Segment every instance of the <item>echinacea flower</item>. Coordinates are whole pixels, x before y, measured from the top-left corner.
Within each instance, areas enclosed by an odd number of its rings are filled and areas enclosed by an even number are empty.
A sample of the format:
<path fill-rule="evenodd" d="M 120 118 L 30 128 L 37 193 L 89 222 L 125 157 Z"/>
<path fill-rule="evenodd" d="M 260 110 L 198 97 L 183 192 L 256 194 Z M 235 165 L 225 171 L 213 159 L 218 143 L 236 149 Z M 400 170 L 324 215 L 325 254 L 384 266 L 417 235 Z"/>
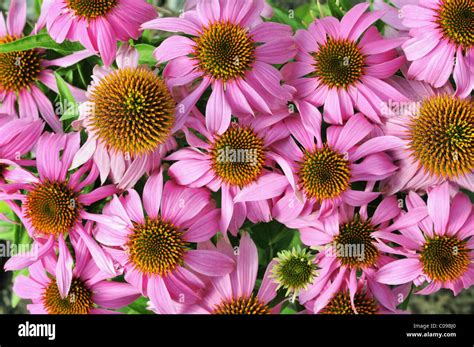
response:
<path fill-rule="evenodd" d="M 254 110 L 269 115 L 272 109 L 286 104 L 291 96 L 291 89 L 280 85 L 281 79 L 280 71 L 271 64 L 284 64 L 293 57 L 296 49 L 292 36 L 291 27 L 279 23 L 263 22 L 260 17 L 264 6 L 264 0 L 238 0 L 234 1 L 216 0 L 204 0 L 197 3 L 195 10 L 185 11 L 180 18 L 159 18 L 144 24 L 141 28 L 184 33 L 192 38 L 175 35 L 165 39 L 153 53 L 159 64 L 168 62 L 163 74 L 168 85 L 172 86 L 185 85 L 197 81 L 197 86 L 181 103 L 185 113 L 189 113 L 208 87 L 213 86 L 206 108 L 206 124 L 217 124 L 218 133 L 222 134 L 231 122 L 231 115 L 254 114 Z"/>
<path fill-rule="evenodd" d="M 258 291 L 255 290 L 258 268 L 258 251 L 253 241 L 248 233 L 243 233 L 237 250 L 233 248 L 231 244 L 223 238 L 219 238 L 216 249 L 236 260 L 236 266 L 234 271 L 224 276 L 210 278 L 210 282 L 209 291 L 201 303 L 202 309 L 201 313 L 205 313 L 231 315 L 258 315 L 279 313 L 281 309 L 281 302 L 273 306 L 269 303 L 276 297 L 277 291 L 277 285 L 271 277 L 272 268 L 275 264 L 274 261 L 270 262 L 267 267 Z M 213 245 L 208 243 L 208 248 L 215 249 Z"/>
<path fill-rule="evenodd" d="M 405 257 L 397 260 L 386 265 L 379 270 L 376 276 L 377 282 L 396 285 L 407 283 L 413 283 L 417 286 L 428 284 L 416 293 L 423 294 L 431 294 L 442 288 L 451 289 L 456 296 L 463 289 L 469 288 L 474 282 L 474 216 L 470 199 L 464 194 L 458 191 L 451 199 L 450 194 L 450 184 L 446 182 L 427 191 L 428 199 L 426 203 L 415 192 L 410 192 L 407 198 L 408 211 L 421 207 L 428 209 L 428 217 L 419 222 L 417 226 L 398 229 L 399 234 L 389 233 L 380 233 L 379 238 L 401 245 L 391 252 Z"/>
<path fill-rule="evenodd" d="M 307 302 L 319 294 L 321 290 L 327 286 L 329 282 L 335 278 L 348 282 L 348 294 L 353 302 L 358 280 L 363 277 L 367 282 L 368 287 L 374 292 L 379 302 L 394 310 L 392 295 L 388 287 L 378 283 L 375 279 L 375 273 L 383 266 L 394 260 L 384 253 L 387 246 L 379 241 L 379 235 L 384 235 L 400 228 L 408 228 L 414 226 L 427 215 L 426 207 L 420 207 L 404 214 L 401 211 L 401 206 L 394 195 L 383 199 L 378 205 L 374 212 L 370 213 L 367 203 L 356 210 L 353 206 L 342 204 L 329 216 L 305 223 L 300 222 L 300 234 L 302 242 L 308 246 L 319 249 L 316 260 L 320 269 L 320 275 L 300 296 L 300 302 Z M 334 293 L 340 289 L 333 286 L 328 289 Z M 328 292 L 323 295 L 330 295 Z"/>
<path fill-rule="evenodd" d="M 96 221 L 98 225 L 95 235 L 96 239 L 105 246 L 104 248 L 124 269 L 125 280 L 136 287 L 143 295 L 148 297 L 160 313 L 172 313 L 177 311 L 180 305 L 191 305 L 200 300 L 205 284 L 193 271 L 206 276 L 222 276 L 232 271 L 234 267 L 233 259 L 219 252 L 195 248 L 196 243 L 208 241 L 218 230 L 218 211 L 211 202 L 209 191 L 204 189 L 181 187 L 169 180 L 163 185 L 163 175 L 161 171 L 150 176 L 144 187 L 142 202 L 137 192 L 131 188 L 126 195 L 119 197 L 115 196 L 104 208 L 102 215 L 97 215 Z"/>
<path fill-rule="evenodd" d="M 91 52 L 99 52 L 105 65 L 110 66 L 115 58 L 117 50 L 117 41 L 126 42 L 131 39 L 138 39 L 140 32 L 140 25 L 156 16 L 153 6 L 144 0 L 44 0 L 38 25 L 40 28 L 45 25 L 49 34 L 56 42 L 61 43 L 66 39 L 72 41 L 78 41 Z"/>
<path fill-rule="evenodd" d="M 185 120 L 184 113 L 180 111 L 170 90 L 158 75 L 147 67 L 138 64 L 138 52 L 124 43 L 117 54 L 117 69 L 97 66 L 94 69 L 93 81 L 87 92 L 87 101 L 80 106 L 80 117 L 74 124 L 75 128 L 84 127 L 88 135 L 88 140 L 74 156 L 72 168 L 78 167 L 92 158 L 99 169 L 102 184 L 110 176 L 115 184 L 122 189 L 130 188 L 147 172 L 151 172 L 159 166 L 162 155 L 177 145 L 172 134 L 181 128 Z"/>
<path fill-rule="evenodd" d="M 359 113 L 350 118 L 344 126 L 332 125 L 327 129 L 324 135 L 320 128 L 316 138 L 310 133 L 306 131 L 301 121 L 296 117 L 288 117 L 285 122 L 292 137 L 278 142 L 273 145 L 273 149 L 285 159 L 285 167 L 289 167 L 291 180 L 287 182 L 287 186 L 295 186 L 292 182 L 296 182 L 297 190 L 303 194 L 299 199 L 303 202 L 307 200 L 318 202 L 321 206 L 317 215 L 324 216 L 329 215 L 340 203 L 344 202 L 352 206 L 359 206 L 367 203 L 379 196 L 377 192 L 354 190 L 351 186 L 353 182 L 372 182 L 381 180 L 393 174 L 397 168 L 393 163 L 391 157 L 384 151 L 401 146 L 401 141 L 393 136 L 369 136 L 376 128 Z M 277 206 L 282 211 L 277 211 L 279 218 L 288 219 L 283 216 L 294 212 L 282 205 Z M 325 134 L 325 141 L 321 140 Z"/>
<path fill-rule="evenodd" d="M 88 51 L 79 51 L 68 56 L 48 61 L 45 56 L 45 50 L 39 49 L 31 49 L 22 51 L 0 52 L 0 113 L 5 113 L 11 115 L 18 115 L 22 118 L 31 118 L 36 119 L 41 115 L 51 128 L 58 133 L 63 133 L 62 125 L 54 110 L 52 103 L 41 90 L 38 86 L 41 82 L 52 90 L 58 92 L 56 81 L 52 71 L 48 67 L 55 66 L 68 67 L 91 55 Z M 7 18 L 6 26 L 2 14 L 0 18 L 0 47 L 4 44 L 11 43 L 22 37 L 26 21 L 26 0 L 12 0 Z M 83 101 L 85 96 L 83 91 L 75 87 L 68 85 L 71 92 L 78 102 Z M 18 113 L 15 105 L 18 104 Z"/>
<path fill-rule="evenodd" d="M 286 296 L 291 295 L 293 302 L 300 292 L 300 291 L 308 288 L 308 286 L 312 284 L 318 275 L 318 266 L 316 256 L 307 249 L 301 249 L 299 246 L 290 250 L 284 250 L 278 253 L 276 258 L 274 258 L 274 264 L 271 272 L 271 276 L 278 285 L 277 289 L 282 288 L 286 291 Z"/>
<path fill-rule="evenodd" d="M 13 290 L 20 298 L 33 300 L 27 307 L 31 314 L 110 314 L 119 313 L 113 309 L 118 309 L 127 305 L 139 298 L 140 294 L 134 287 L 127 283 L 110 281 L 110 274 L 102 271 L 96 265 L 82 239 L 71 238 L 71 243 L 75 252 L 75 265 L 72 275 L 72 279 L 69 285 L 67 297 L 60 295 L 59 284 L 55 270 L 59 261 L 54 252 L 50 251 L 45 257 L 48 261 L 34 263 L 29 268 L 29 276 L 20 275 L 14 280 Z"/>
<path fill-rule="evenodd" d="M 402 6 L 401 13 L 403 18 L 402 23 L 410 29 L 409 33 L 411 38 L 402 45 L 407 60 L 412 62 L 409 67 L 408 78 L 426 81 L 438 89 L 447 83 L 452 73 L 456 84 L 456 94 L 462 97 L 468 96 L 474 87 L 474 26 L 473 22 L 474 10 L 474 4 L 472 0 L 424 0 L 416 4 Z"/>
<path fill-rule="evenodd" d="M 463 98 L 456 96 L 452 88 L 449 84 L 439 89 L 435 89 L 423 82 L 406 80 L 400 77 L 394 77 L 390 83 L 403 91 L 412 102 L 391 106 L 397 106 L 393 114 L 382 127 L 385 134 L 398 137 L 403 141 L 403 146 L 393 149 L 392 153 L 393 157 L 401 169 L 385 181 L 382 189 L 389 194 L 404 190 L 421 190 L 444 181 L 450 181 L 470 190 L 474 190 L 474 105 L 471 97 Z"/>
<path fill-rule="evenodd" d="M 271 143 L 287 137 L 288 129 L 280 122 L 289 114 L 284 112 L 275 112 L 273 116 L 241 117 L 238 122 L 233 122 L 223 134 L 217 134 L 217 129 L 207 129 L 204 123 L 204 116 L 195 110 L 187 123 L 186 137 L 191 147 L 181 149 L 169 155 L 164 159 L 175 161 L 169 168 L 169 174 L 179 184 L 194 187 L 206 186 L 213 191 L 221 191 L 221 213 L 220 230 L 225 232 L 229 229 L 235 236 L 247 217 L 254 222 L 269 222 L 271 218 L 271 203 L 270 199 L 281 194 L 288 181 L 282 173 L 270 169 L 274 162 L 283 160 L 280 156 L 270 150 Z M 199 133 L 201 137 L 197 136 L 191 129 Z"/>
<path fill-rule="evenodd" d="M 295 37 L 299 49 L 294 61 L 287 64 L 281 69 L 285 82 L 296 88 L 294 99 L 305 125 L 310 129 L 314 129 L 315 119 L 314 108 L 324 105 L 324 118 L 327 123 L 341 124 L 354 114 L 354 107 L 373 122 L 380 123 L 380 108 L 386 100 L 402 101 L 406 99 L 402 94 L 384 81 L 396 73 L 403 63 L 405 58 L 398 55 L 395 49 L 403 42 L 404 38 L 383 39 L 375 27 L 369 27 L 384 15 L 379 11 L 364 13 L 368 9 L 369 3 L 355 5 L 340 21 L 333 17 L 318 19 L 309 25 L 308 30 L 297 30 Z"/>
<path fill-rule="evenodd" d="M 69 264 L 71 256 L 65 241 L 67 235 L 77 234 L 84 239 L 99 267 L 110 274 L 116 274 L 112 261 L 82 229 L 82 220 L 95 217 L 86 211 L 86 207 L 117 192 L 115 186 L 109 184 L 83 194 L 83 189 L 92 184 L 98 178 L 98 170 L 92 162 L 87 163 L 73 173 L 67 174 L 74 154 L 79 149 L 80 133 L 74 133 L 65 135 L 44 133 L 38 141 L 36 153 L 36 165 L 39 177 L 22 168 L 17 166 L 8 183 L 2 186 L 5 193 L 1 195 L 1 200 L 14 201 L 20 201 L 22 206 L 10 205 L 21 220 L 29 235 L 34 241 L 34 249 L 28 254 L 19 254 L 9 259 L 5 266 L 5 270 L 17 270 L 25 268 L 45 257 L 57 244 L 59 248 L 59 259 L 55 273 L 58 280 L 58 287 L 62 298 L 66 297 L 72 279 L 71 274 L 72 270 Z"/>

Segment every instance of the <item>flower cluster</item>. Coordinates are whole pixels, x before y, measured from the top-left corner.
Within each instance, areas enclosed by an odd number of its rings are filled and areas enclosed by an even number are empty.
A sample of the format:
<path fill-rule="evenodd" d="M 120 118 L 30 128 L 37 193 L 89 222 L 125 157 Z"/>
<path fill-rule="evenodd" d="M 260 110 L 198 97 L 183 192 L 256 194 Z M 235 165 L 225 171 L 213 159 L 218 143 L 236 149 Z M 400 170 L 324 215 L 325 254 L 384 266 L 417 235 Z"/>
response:
<path fill-rule="evenodd" d="M 399 0 L 390 2 L 360 3 L 349 8 L 319 5 L 302 19 L 278 9 L 279 16 L 265 0 L 188 0 L 178 15 L 156 8 L 145 0 L 43 0 L 36 22 L 27 22 L 27 0 L 11 0 L 8 13 L 0 17 L 0 239 L 29 245 L 28 251 L 11 254 L 3 269 L 14 272 L 14 295 L 27 300 L 30 313 L 71 314 L 134 312 L 240 314 L 294 313 L 347 314 L 399 313 L 406 310 L 411 295 L 428 295 L 445 287 L 456 295 L 474 284 L 474 212 L 471 199 L 474 188 L 474 107 L 471 95 L 474 85 L 474 2 L 470 0 Z"/>

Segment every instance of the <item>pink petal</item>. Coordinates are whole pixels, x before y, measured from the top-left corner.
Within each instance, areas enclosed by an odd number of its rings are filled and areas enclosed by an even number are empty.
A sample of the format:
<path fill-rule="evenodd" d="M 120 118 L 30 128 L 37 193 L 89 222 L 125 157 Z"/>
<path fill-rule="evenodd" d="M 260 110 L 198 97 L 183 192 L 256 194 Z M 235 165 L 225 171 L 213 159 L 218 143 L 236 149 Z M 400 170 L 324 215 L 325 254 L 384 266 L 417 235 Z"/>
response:
<path fill-rule="evenodd" d="M 287 38 L 292 35 L 292 30 L 290 26 L 278 23 L 270 22 L 264 22 L 251 29 L 250 34 L 255 41 L 260 42 L 265 42 L 275 40 L 279 40 Z"/>
<path fill-rule="evenodd" d="M 452 201 L 449 216 L 448 230 L 451 233 L 448 233 L 452 235 L 460 229 L 465 223 L 468 218 L 471 214 L 472 209 L 472 205 L 470 200 L 468 196 L 462 193 L 458 193 Z"/>
<path fill-rule="evenodd" d="M 272 273 L 273 267 L 277 262 L 273 259 L 268 265 L 264 274 L 263 279 L 261 284 L 257 295 L 258 299 L 259 299 L 265 303 L 268 303 L 276 297 L 278 284 L 276 282 L 272 277 Z"/>
<path fill-rule="evenodd" d="M 218 224 L 219 216 L 219 210 L 213 210 L 209 212 L 197 219 L 197 221 L 190 226 L 188 230 L 184 233 L 183 237 L 190 242 L 202 242 L 207 241 L 216 234 L 219 229 L 219 222 Z"/>
<path fill-rule="evenodd" d="M 69 292 L 72 280 L 72 268 L 74 263 L 72 257 L 63 237 L 64 236 L 58 236 L 59 250 L 59 255 L 55 273 L 59 293 L 63 299 L 67 297 Z"/>
<path fill-rule="evenodd" d="M 360 113 L 350 118 L 348 122 L 343 126 L 342 130 L 335 143 L 334 142 L 334 147 L 342 153 L 345 153 L 367 136 L 371 131 L 373 127 Z M 328 137 L 328 141 L 330 141 L 329 136 Z"/>
<path fill-rule="evenodd" d="M 127 283 L 111 282 L 103 281 L 98 283 L 93 286 L 94 298 L 94 302 L 98 305 L 105 308 L 113 309 L 117 309 L 128 305 L 140 297 L 141 295 L 134 287 Z"/>
<path fill-rule="evenodd" d="M 127 190 L 127 195 L 123 199 L 122 204 L 124 207 L 131 220 L 140 223 L 144 223 L 144 217 L 143 208 L 139 194 L 133 189 Z"/>
<path fill-rule="evenodd" d="M 224 91 L 224 88 L 221 81 L 217 80 L 212 86 L 212 92 L 207 103 L 206 108 L 206 126 L 209 132 L 213 133 L 222 134 L 229 127 L 231 119 L 231 110 L 226 98 Z"/>
<path fill-rule="evenodd" d="M 13 290 L 20 298 L 25 299 L 41 300 L 45 289 L 43 285 L 37 282 L 31 278 L 21 275 L 15 279 L 13 286 Z"/>
<path fill-rule="evenodd" d="M 258 254 L 257 249 L 249 234 L 248 233 L 244 233 L 241 238 L 238 252 L 237 265 L 238 291 L 238 296 L 249 297 L 252 292 L 254 288 L 257 276 L 258 266 Z"/>
<path fill-rule="evenodd" d="M 145 210 L 150 218 L 157 219 L 161 203 L 163 188 L 163 172 L 161 168 L 160 171 L 153 174 L 149 177 L 145 185 L 143 195 L 143 203 Z"/>
<path fill-rule="evenodd" d="M 368 192 L 352 190 L 347 190 L 349 191 L 344 192 L 342 196 L 343 201 L 348 204 L 352 206 L 360 206 L 368 203 L 376 198 L 381 194 L 377 192 Z"/>
<path fill-rule="evenodd" d="M 444 183 L 439 186 L 434 187 L 428 194 L 428 200 L 427 202 L 428 212 L 434 224 L 436 232 L 442 234 L 446 232 L 449 215 L 450 206 L 449 205 L 450 201 L 449 192 L 449 183 Z"/>
<path fill-rule="evenodd" d="M 19 37 L 22 35 L 24 27 L 26 22 L 27 10 L 27 5 L 26 0 L 11 0 L 10 6 L 7 19 L 7 25 L 8 33 L 13 36 L 14 35 Z"/>
<path fill-rule="evenodd" d="M 194 48 L 195 42 L 188 38 L 181 36 L 174 35 L 164 40 L 155 50 L 153 54 L 158 63 L 160 64 L 179 57 L 185 56 L 193 52 Z"/>
<path fill-rule="evenodd" d="M 216 251 L 208 250 L 190 250 L 186 253 L 185 260 L 185 264 L 195 271 L 199 273 L 203 274 L 207 276 L 223 276 L 233 271 L 235 264 L 234 260 L 226 255 Z"/>
<path fill-rule="evenodd" d="M 225 232 L 228 230 L 233 214 L 234 210 L 234 206 L 233 197 L 231 193 L 229 185 L 224 184 L 221 188 L 221 216 L 220 225 L 221 231 Z"/>
<path fill-rule="evenodd" d="M 252 201 L 256 201 L 263 200 L 275 197 L 283 193 L 284 189 L 288 186 L 289 182 L 285 176 L 275 173 L 270 173 L 261 177 L 254 183 L 243 188 L 234 198 L 234 202 Z"/>
<path fill-rule="evenodd" d="M 397 285 L 406 283 L 412 281 L 418 277 L 422 274 L 422 268 L 419 259 L 401 259 L 392 262 L 384 266 L 377 272 L 376 276 L 376 280 L 381 283 L 388 284 Z"/>
<path fill-rule="evenodd" d="M 95 22 L 97 37 L 97 41 L 98 49 L 103 60 L 105 66 L 110 66 L 115 58 L 117 49 L 117 44 L 116 39 L 114 36 L 113 29 L 105 18 L 92 21 L 91 24 Z M 92 24 L 92 28 L 94 27 Z"/>
<path fill-rule="evenodd" d="M 397 137 L 393 136 L 379 136 L 381 137 L 376 137 L 369 140 L 365 142 L 356 149 L 353 155 L 351 155 L 351 160 L 356 161 L 371 154 L 395 148 L 400 147 L 405 143 Z"/>
<path fill-rule="evenodd" d="M 148 280 L 147 293 L 149 297 L 153 304 L 161 314 L 177 314 L 175 301 L 172 300 L 164 281 L 160 276 L 156 276 L 151 278 Z"/>
<path fill-rule="evenodd" d="M 186 19 L 182 18 L 171 18 L 168 17 L 164 18 L 158 18 L 142 24 L 141 29 L 151 29 L 164 31 L 175 32 L 183 32 L 183 33 L 195 36 L 199 33 L 200 29 L 197 25 L 190 21 Z"/>
<path fill-rule="evenodd" d="M 351 8 L 351 10 L 347 12 L 341 20 L 341 36 L 345 38 L 350 36 L 349 35 L 349 34 L 353 28 L 357 23 L 361 17 L 364 12 L 368 9 L 369 5 L 368 3 L 360 3 L 362 4 L 358 4 Z"/>
<path fill-rule="evenodd" d="M 81 238 L 87 247 L 98 268 L 105 272 L 109 274 L 111 278 L 116 276 L 117 274 L 113 261 L 109 254 L 105 253 L 103 249 L 97 243 L 87 232 L 86 230 L 80 230 L 79 234 Z"/>

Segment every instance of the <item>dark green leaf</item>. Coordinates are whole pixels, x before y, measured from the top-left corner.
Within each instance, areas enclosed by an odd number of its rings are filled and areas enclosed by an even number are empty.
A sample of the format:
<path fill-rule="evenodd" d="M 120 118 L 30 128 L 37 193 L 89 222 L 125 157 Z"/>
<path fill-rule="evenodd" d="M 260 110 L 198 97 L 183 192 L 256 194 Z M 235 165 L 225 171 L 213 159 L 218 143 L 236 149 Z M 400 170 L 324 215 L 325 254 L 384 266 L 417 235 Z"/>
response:
<path fill-rule="evenodd" d="M 67 84 L 61 76 L 55 71 L 55 76 L 58 88 L 60 99 L 61 106 L 63 111 L 60 121 L 70 120 L 77 119 L 79 115 L 78 114 L 78 106 Z"/>
<path fill-rule="evenodd" d="M 48 34 L 37 34 L 39 35 L 27 36 L 19 39 L 9 43 L 1 44 L 0 47 L 0 53 L 6 53 L 14 51 L 21 51 L 39 48 L 48 49 L 54 50 L 62 54 L 66 54 L 82 50 L 84 49 L 82 45 L 78 43 L 74 43 L 67 41 L 60 44 L 56 43 Z"/>
<path fill-rule="evenodd" d="M 153 56 L 153 51 L 154 51 L 156 47 L 148 44 L 138 44 L 134 46 L 137 50 L 139 54 L 139 64 L 144 64 L 153 66 L 157 63 L 154 57 Z"/>

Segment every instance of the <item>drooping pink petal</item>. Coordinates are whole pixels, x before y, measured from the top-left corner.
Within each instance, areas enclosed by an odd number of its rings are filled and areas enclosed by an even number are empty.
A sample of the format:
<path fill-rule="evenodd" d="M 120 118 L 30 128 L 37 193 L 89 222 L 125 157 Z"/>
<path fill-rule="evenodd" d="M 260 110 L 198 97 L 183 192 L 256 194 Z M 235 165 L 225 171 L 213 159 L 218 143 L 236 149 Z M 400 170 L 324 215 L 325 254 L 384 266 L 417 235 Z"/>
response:
<path fill-rule="evenodd" d="M 413 259 L 402 259 L 394 261 L 382 267 L 376 274 L 376 280 L 381 283 L 388 284 L 397 285 L 406 283 L 412 281 L 418 277 L 422 274 L 422 268 L 419 259 L 411 258 Z"/>
<path fill-rule="evenodd" d="M 117 309 L 128 305 L 140 297 L 140 293 L 134 287 L 127 283 L 111 282 L 105 281 L 101 281 L 93 286 L 94 296 L 94 301 L 96 304 L 105 308 L 113 309 Z"/>
<path fill-rule="evenodd" d="M 55 273 L 58 290 L 60 294 L 63 299 L 67 297 L 69 292 L 72 281 L 72 269 L 74 262 L 69 250 L 66 244 L 63 236 L 59 236 L 58 239 L 59 249 L 59 253 L 58 260 Z"/>
<path fill-rule="evenodd" d="M 277 173 L 269 173 L 259 178 L 256 182 L 249 185 L 243 188 L 234 198 L 234 202 L 255 201 L 267 199 L 275 197 L 281 194 L 289 183 L 285 176 Z"/>
<path fill-rule="evenodd" d="M 209 132 L 213 133 L 222 134 L 229 127 L 231 120 L 231 110 L 226 98 L 223 85 L 221 81 L 218 80 L 213 83 L 212 88 L 212 92 L 207 103 L 206 108 L 206 126 Z"/>

